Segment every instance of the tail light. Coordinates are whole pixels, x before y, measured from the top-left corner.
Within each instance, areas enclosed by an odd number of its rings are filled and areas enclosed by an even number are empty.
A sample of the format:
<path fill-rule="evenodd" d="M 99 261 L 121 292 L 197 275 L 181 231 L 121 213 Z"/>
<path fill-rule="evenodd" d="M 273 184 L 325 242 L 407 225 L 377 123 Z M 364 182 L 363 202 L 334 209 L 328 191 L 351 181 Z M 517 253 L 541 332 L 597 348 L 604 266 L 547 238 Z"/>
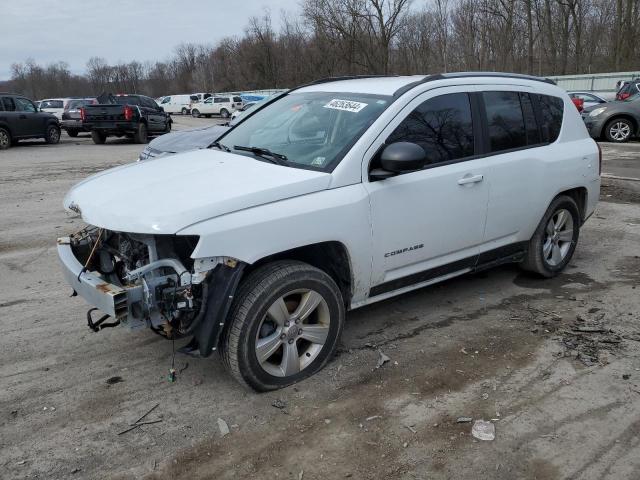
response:
<path fill-rule="evenodd" d="M 597 142 L 596 144 L 598 148 L 598 152 L 599 168 L 599 175 L 603 174 L 602 173 L 602 151 L 601 147 Z"/>
<path fill-rule="evenodd" d="M 85 108 L 81 107 L 79 110 L 81 121 L 85 121 L 86 115 Z"/>
<path fill-rule="evenodd" d="M 133 116 L 133 110 L 131 106 L 127 105 L 125 105 L 124 108 L 124 117 L 125 121 L 129 121 L 132 120 Z"/>

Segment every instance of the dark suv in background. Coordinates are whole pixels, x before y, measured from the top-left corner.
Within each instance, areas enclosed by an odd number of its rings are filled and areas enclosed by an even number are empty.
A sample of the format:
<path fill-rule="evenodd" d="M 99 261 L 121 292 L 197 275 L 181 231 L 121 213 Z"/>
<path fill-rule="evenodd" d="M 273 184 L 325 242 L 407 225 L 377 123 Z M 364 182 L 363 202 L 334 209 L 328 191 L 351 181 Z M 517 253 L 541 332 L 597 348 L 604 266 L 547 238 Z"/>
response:
<path fill-rule="evenodd" d="M 57 118 L 52 114 L 40 112 L 32 101 L 21 95 L 9 93 L 0 93 L 0 150 L 6 149 L 23 139 L 42 138 L 49 144 L 57 144 L 60 139 L 60 127 Z"/>

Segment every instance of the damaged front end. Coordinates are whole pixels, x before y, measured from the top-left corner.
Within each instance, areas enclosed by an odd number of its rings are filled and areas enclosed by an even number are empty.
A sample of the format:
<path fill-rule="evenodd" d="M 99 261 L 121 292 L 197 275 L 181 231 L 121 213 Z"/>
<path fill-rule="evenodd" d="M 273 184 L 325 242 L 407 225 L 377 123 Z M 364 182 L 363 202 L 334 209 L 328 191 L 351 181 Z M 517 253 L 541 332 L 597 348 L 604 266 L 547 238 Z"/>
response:
<path fill-rule="evenodd" d="M 194 259 L 190 256 L 199 240 L 197 236 L 153 235 L 117 232 L 95 227 L 88 227 L 70 236 L 58 239 L 58 252 L 65 277 L 76 293 L 94 307 L 87 314 L 88 324 L 94 331 L 121 323 L 133 328 L 148 327 L 158 334 L 170 339 L 194 337 L 184 352 L 206 356 L 216 349 L 233 296 L 244 267 L 243 263 L 228 257 L 213 257 Z M 91 314 L 96 308 L 105 314 L 98 320 L 93 320 Z"/>

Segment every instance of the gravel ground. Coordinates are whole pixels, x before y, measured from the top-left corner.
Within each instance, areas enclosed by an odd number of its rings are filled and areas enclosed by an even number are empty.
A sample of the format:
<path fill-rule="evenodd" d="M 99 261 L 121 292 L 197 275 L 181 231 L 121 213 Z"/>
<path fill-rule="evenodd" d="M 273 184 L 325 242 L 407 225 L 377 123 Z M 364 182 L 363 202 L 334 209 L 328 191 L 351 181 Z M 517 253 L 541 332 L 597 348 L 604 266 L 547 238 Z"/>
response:
<path fill-rule="evenodd" d="M 640 465 L 640 297 L 640 206 L 634 182 L 608 182 L 595 215 L 584 225 L 575 257 L 566 272 L 553 280 L 535 280 L 511 266 L 456 279 L 349 313 L 339 355 L 317 376 L 281 391 L 259 395 L 242 389 L 225 373 L 219 360 L 176 357 L 177 382 L 167 382 L 173 345 L 147 331 L 133 333 L 122 327 L 92 334 L 86 327 L 86 304 L 72 293 L 59 274 L 54 239 L 80 226 L 62 210 L 61 201 L 69 187 L 92 172 L 134 160 L 142 147 L 118 140 L 96 147 L 89 139 L 64 137 L 55 147 L 33 142 L 0 153 L 0 327 L 3 333 L 0 345 L 0 477 L 4 479 L 49 478 L 116 479 L 267 479 L 448 479 L 452 478 L 535 479 L 635 479 Z M 494 421 L 497 439 L 480 443 L 471 436 L 471 423 L 456 423 L 461 416 Z M 145 420 L 160 421 L 118 436 L 131 423 L 159 403 Z M 208 121 L 176 117 L 176 129 Z M 231 432 L 222 438 L 217 419 L 224 419 Z M 391 360 L 376 369 L 381 351 Z"/>

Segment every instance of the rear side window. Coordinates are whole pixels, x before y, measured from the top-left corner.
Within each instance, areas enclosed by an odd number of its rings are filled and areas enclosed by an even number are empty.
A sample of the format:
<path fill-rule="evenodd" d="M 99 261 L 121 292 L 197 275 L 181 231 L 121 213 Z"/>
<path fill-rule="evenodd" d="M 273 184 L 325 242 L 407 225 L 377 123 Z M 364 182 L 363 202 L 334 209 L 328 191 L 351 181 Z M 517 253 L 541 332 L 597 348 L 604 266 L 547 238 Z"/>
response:
<path fill-rule="evenodd" d="M 410 142 L 418 144 L 426 151 L 428 164 L 435 164 L 472 156 L 474 152 L 474 138 L 470 101 L 467 93 L 454 93 L 439 96 L 429 99 L 412 111 L 387 139 L 386 144 L 398 142 Z"/>
<path fill-rule="evenodd" d="M 43 102 L 42 101 L 41 108 L 63 108 L 63 101 L 61 100 L 48 100 Z"/>
<path fill-rule="evenodd" d="M 240 103 L 242 102 L 242 98 L 238 96 L 234 96 L 236 97 L 233 97 L 233 101 L 236 103 Z"/>
<path fill-rule="evenodd" d="M 518 92 L 483 92 L 483 96 L 487 118 L 490 147 L 490 152 L 495 152 L 523 147 L 527 145 L 527 138 L 523 113 L 520 103 L 520 96 Z"/>
<path fill-rule="evenodd" d="M 16 108 L 15 103 L 13 98 L 9 97 L 3 97 L 2 101 L 3 99 L 4 110 L 9 111 L 16 111 Z"/>
<path fill-rule="evenodd" d="M 213 101 L 215 103 L 223 103 L 227 100 L 225 98 L 219 97 L 215 97 Z"/>
<path fill-rule="evenodd" d="M 539 116 L 540 128 L 543 142 L 553 143 L 558 138 L 562 125 L 564 103 L 562 99 L 557 97 L 546 95 L 534 94 L 538 101 L 539 111 Z"/>

